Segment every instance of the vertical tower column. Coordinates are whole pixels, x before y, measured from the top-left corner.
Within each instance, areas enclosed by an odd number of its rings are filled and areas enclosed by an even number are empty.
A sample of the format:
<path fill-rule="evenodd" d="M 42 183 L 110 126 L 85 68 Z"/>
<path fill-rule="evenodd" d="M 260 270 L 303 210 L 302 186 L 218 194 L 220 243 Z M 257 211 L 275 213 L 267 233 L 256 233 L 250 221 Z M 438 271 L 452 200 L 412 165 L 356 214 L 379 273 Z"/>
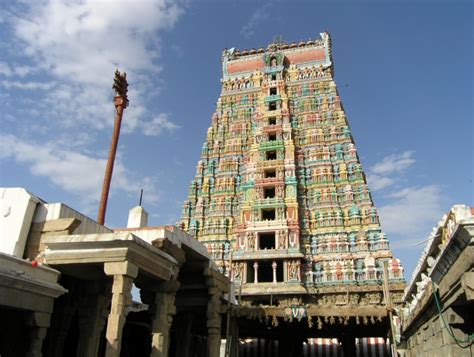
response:
<path fill-rule="evenodd" d="M 138 276 L 138 267 L 126 261 L 124 262 L 104 263 L 104 270 L 107 275 L 113 276 L 112 297 L 110 312 L 108 319 L 106 335 L 107 343 L 105 357 L 119 357 L 120 355 L 122 335 L 128 312 L 128 308 L 131 304 L 132 300 L 131 290 L 133 285 L 133 280 Z"/>
<path fill-rule="evenodd" d="M 273 273 L 273 283 L 277 283 L 277 274 L 276 269 L 277 271 L 277 265 L 276 261 L 273 261 L 272 265 Z"/>
<path fill-rule="evenodd" d="M 258 283 L 258 262 L 254 262 L 253 266 L 254 270 L 254 282 L 255 284 Z"/>

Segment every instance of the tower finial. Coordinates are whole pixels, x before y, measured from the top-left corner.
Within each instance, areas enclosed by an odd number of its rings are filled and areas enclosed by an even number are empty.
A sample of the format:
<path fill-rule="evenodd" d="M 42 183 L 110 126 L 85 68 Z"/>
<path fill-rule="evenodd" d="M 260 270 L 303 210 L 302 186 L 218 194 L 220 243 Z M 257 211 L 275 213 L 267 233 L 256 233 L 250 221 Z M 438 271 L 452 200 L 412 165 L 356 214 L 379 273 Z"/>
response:
<path fill-rule="evenodd" d="M 124 108 L 127 107 L 129 102 L 127 94 L 128 92 L 128 83 L 126 77 L 126 72 L 122 72 L 124 73 L 122 75 L 118 69 L 116 69 L 115 73 L 114 82 L 112 87 L 116 94 L 116 96 L 120 96 L 123 99 L 124 103 Z"/>

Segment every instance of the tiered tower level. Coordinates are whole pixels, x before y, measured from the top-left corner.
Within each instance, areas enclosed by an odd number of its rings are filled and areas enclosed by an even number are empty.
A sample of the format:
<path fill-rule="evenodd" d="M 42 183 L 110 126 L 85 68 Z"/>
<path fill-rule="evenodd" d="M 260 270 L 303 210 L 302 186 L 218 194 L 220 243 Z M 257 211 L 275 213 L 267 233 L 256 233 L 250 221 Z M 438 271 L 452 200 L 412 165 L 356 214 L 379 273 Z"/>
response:
<path fill-rule="evenodd" d="M 402 284 L 394 300 L 401 300 L 403 269 L 399 260 L 392 256 L 386 235 L 381 231 L 377 211 L 373 203 L 335 83 L 329 33 L 322 33 L 317 40 L 290 44 L 273 43 L 265 50 L 224 50 L 222 60 L 223 72 L 222 89 L 197 169 L 197 174 L 190 187 L 188 200 L 184 203 L 181 223 L 182 227 L 206 245 L 217 264 L 226 272 L 230 271 L 237 285 L 242 284 L 243 296 L 251 297 L 263 303 L 266 296 L 288 296 L 335 290 L 339 286 L 381 285 L 384 261 L 388 262 L 390 282 Z M 382 301 L 381 293 L 368 293 L 350 297 L 358 302 L 364 298 L 368 304 Z M 350 299 L 344 294 L 341 299 Z"/>

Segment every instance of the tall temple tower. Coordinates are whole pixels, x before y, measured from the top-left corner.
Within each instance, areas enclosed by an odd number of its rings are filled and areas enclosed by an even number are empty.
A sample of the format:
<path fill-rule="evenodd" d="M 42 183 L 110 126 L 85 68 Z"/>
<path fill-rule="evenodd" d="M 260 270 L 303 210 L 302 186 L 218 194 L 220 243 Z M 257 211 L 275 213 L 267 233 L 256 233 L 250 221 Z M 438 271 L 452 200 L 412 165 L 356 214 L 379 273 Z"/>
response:
<path fill-rule="evenodd" d="M 222 92 L 202 149 L 202 154 L 183 209 L 181 227 L 205 244 L 222 271 L 231 272 L 235 284 L 242 286 L 242 300 L 249 305 L 272 306 L 319 306 L 360 305 L 375 306 L 383 303 L 382 283 L 385 262 L 387 262 L 393 302 L 401 301 L 404 286 L 403 269 L 399 260 L 393 257 L 385 234 L 381 231 L 377 211 L 373 203 L 335 83 L 329 33 L 322 33 L 318 40 L 289 44 L 278 42 L 257 50 L 224 50 L 222 58 Z"/>

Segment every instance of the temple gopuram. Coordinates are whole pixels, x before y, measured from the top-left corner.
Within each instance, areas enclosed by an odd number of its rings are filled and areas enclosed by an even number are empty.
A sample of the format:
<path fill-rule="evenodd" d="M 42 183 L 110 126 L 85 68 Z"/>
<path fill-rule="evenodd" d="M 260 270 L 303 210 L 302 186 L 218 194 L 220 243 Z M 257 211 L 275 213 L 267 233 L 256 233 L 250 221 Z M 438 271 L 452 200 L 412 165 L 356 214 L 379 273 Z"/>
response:
<path fill-rule="evenodd" d="M 356 337 L 387 337 L 391 322 L 388 312 L 402 304 L 405 283 L 401 262 L 392 255 L 387 237 L 381 229 L 378 214 L 373 202 L 335 82 L 330 36 L 325 31 L 318 39 L 289 44 L 276 40 L 266 48 L 247 50 L 225 49 L 222 58 L 222 91 L 203 146 L 195 177 L 190 186 L 188 198 L 183 206 L 181 227 L 204 244 L 221 271 L 230 276 L 239 291 L 240 309 L 239 335 L 279 340 L 281 355 L 297 355 L 293 347 L 281 348 L 286 335 L 298 340 L 314 337 L 333 337 L 343 341 L 345 353 L 351 353 Z M 258 323 L 242 322 L 242 316 L 255 318 Z"/>

